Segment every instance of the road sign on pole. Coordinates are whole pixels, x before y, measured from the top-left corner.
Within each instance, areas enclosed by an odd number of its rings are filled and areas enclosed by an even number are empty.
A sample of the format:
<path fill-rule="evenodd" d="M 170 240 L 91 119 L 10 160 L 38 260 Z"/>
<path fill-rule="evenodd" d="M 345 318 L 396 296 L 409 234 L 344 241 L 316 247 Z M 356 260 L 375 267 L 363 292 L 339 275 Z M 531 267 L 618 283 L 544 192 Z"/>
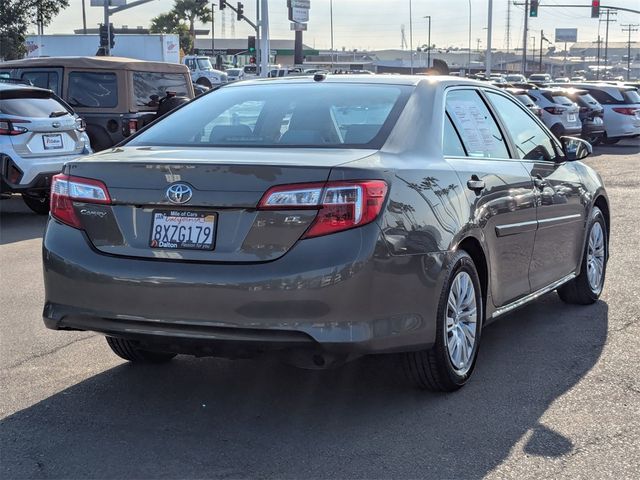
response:
<path fill-rule="evenodd" d="M 290 25 L 290 30 L 293 31 L 306 31 L 307 29 L 307 24 L 305 23 L 298 23 L 292 22 Z"/>

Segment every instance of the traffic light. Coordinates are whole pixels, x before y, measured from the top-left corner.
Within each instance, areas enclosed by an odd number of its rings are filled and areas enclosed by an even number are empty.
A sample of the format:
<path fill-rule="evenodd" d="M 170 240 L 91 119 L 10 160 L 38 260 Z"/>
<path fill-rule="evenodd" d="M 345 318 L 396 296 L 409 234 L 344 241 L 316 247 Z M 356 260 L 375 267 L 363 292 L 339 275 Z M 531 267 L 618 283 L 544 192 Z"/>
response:
<path fill-rule="evenodd" d="M 107 29 L 107 26 L 104 24 L 100 24 L 99 30 L 100 46 L 101 47 L 105 47 L 108 45 L 109 41 Z"/>
<path fill-rule="evenodd" d="M 255 64 L 256 62 L 256 57 L 252 56 L 251 58 L 250 56 L 249 63 L 251 64 Z"/>
<path fill-rule="evenodd" d="M 222 10 L 226 8 L 227 4 L 226 5 L 226 0 L 220 0 L 219 3 L 219 10 Z"/>
<path fill-rule="evenodd" d="M 599 18 L 600 14 L 600 0 L 592 0 L 591 5 L 591 18 Z"/>
<path fill-rule="evenodd" d="M 256 46 L 256 37 L 254 36 L 248 36 L 248 51 L 251 53 L 255 52 Z"/>
<path fill-rule="evenodd" d="M 238 2 L 237 5 L 237 20 L 239 21 L 243 20 L 244 16 L 244 5 L 240 2 Z"/>
<path fill-rule="evenodd" d="M 115 45 L 115 39 L 114 28 L 112 23 L 110 23 L 109 26 L 109 43 L 110 49 L 113 49 Z"/>
<path fill-rule="evenodd" d="M 539 0 L 531 0 L 529 14 L 530 17 L 538 17 L 538 14 Z"/>

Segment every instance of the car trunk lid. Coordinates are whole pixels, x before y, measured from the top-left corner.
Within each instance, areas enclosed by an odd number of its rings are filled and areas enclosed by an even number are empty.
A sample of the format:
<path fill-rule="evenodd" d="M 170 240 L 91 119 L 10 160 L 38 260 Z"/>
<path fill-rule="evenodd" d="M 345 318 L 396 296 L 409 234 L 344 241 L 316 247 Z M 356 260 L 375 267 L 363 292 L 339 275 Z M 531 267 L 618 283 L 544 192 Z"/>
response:
<path fill-rule="evenodd" d="M 231 148 L 225 149 L 140 147 L 136 148 L 119 148 L 68 164 L 67 173 L 74 176 L 96 179 L 104 182 L 111 198 L 111 205 L 75 204 L 76 213 L 90 240 L 97 249 L 108 254 L 155 259 L 175 259 L 216 262 L 256 262 L 273 260 L 285 254 L 304 233 L 316 216 L 316 210 L 292 210 L 258 211 L 257 206 L 265 191 L 276 185 L 325 182 L 334 166 L 370 155 L 374 151 L 358 149 L 271 149 Z M 158 224 L 163 222 L 162 230 L 170 220 L 182 216 L 205 217 L 214 231 L 210 248 L 202 249 L 180 248 L 173 240 L 152 245 Z M 170 201 L 168 189 L 173 186 L 187 187 L 191 192 L 190 198 L 181 204 Z"/>

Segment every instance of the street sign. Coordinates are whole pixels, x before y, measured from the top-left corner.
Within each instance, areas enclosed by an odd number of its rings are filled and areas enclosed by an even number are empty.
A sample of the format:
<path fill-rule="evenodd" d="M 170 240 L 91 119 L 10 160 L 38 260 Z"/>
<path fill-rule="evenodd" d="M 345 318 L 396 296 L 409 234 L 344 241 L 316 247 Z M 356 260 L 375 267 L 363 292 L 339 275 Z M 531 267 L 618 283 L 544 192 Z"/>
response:
<path fill-rule="evenodd" d="M 290 26 L 290 30 L 293 31 L 306 31 L 307 29 L 307 24 L 305 23 L 291 23 Z"/>
<path fill-rule="evenodd" d="M 104 7 L 105 3 L 105 1 L 107 1 L 109 6 L 125 6 L 126 4 L 126 0 L 90 0 L 90 6 L 95 7 Z"/>
<path fill-rule="evenodd" d="M 560 43 L 565 42 L 569 43 L 573 42 L 577 42 L 577 28 L 555 28 L 555 41 Z"/>
<path fill-rule="evenodd" d="M 296 23 L 304 23 L 309 21 L 309 10 L 310 9 L 306 8 L 293 7 L 289 9 L 289 20 Z"/>
<path fill-rule="evenodd" d="M 310 0 L 289 0 L 287 6 L 290 8 L 301 8 L 310 9 Z"/>

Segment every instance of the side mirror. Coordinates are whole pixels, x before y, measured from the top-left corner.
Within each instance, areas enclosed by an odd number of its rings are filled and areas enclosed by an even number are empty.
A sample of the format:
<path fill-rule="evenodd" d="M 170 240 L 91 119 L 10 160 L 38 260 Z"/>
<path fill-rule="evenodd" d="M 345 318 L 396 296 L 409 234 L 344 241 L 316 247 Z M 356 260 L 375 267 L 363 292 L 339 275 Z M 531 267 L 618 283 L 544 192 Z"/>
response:
<path fill-rule="evenodd" d="M 588 142 L 580 138 L 563 136 L 560 139 L 565 157 L 566 161 L 574 161 L 584 159 L 592 153 L 592 145 Z"/>

